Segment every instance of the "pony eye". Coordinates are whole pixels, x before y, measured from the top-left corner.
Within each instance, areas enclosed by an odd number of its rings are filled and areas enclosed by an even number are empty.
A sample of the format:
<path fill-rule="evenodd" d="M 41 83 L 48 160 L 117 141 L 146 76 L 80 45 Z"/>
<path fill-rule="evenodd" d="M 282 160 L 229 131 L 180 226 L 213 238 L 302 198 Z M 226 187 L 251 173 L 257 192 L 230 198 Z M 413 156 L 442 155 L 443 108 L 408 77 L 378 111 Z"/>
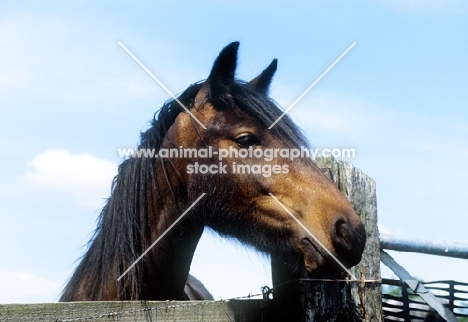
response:
<path fill-rule="evenodd" d="M 248 134 L 235 139 L 235 141 L 239 147 L 247 147 L 261 145 L 262 141 L 261 143 L 260 139 L 253 135 L 249 134 Z"/>

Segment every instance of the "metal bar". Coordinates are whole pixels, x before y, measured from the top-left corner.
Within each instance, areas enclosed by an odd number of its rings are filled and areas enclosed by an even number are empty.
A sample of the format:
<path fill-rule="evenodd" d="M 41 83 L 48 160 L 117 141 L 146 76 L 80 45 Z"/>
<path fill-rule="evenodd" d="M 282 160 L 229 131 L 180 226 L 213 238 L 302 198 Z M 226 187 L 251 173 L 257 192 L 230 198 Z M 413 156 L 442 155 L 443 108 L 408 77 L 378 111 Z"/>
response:
<path fill-rule="evenodd" d="M 392 258 L 389 254 L 382 250 L 381 249 L 380 255 L 382 263 L 388 267 L 416 293 L 430 306 L 435 310 L 448 322 L 459 322 L 459 321 L 452 312 L 448 309 L 431 293 L 417 280 L 413 278 L 409 272 L 407 271 Z"/>
<path fill-rule="evenodd" d="M 428 240 L 422 240 L 402 238 L 397 238 L 390 235 L 382 234 L 380 236 L 380 248 L 382 249 L 399 251 L 404 252 L 413 252 L 457 258 L 468 259 L 468 244 L 456 243 L 452 243 L 440 241 Z"/>
<path fill-rule="evenodd" d="M 401 282 L 401 290 L 403 305 L 403 313 L 404 321 L 407 322 L 411 322 L 410 313 L 409 297 L 408 290 L 407 291 L 408 286 L 402 281 Z"/>

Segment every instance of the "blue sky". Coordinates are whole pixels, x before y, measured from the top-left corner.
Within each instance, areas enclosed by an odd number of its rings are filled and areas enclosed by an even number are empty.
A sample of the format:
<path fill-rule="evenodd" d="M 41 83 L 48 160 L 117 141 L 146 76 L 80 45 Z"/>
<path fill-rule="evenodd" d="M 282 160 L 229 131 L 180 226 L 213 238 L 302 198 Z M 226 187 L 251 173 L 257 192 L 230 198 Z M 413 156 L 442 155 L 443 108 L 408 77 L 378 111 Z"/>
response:
<path fill-rule="evenodd" d="M 121 40 L 173 93 L 179 93 L 192 83 L 207 77 L 214 59 L 223 47 L 233 41 L 240 41 L 238 77 L 245 80 L 254 77 L 275 57 L 279 64 L 270 95 L 286 108 L 354 41 L 355 46 L 289 113 L 306 133 L 313 145 L 319 148 L 355 148 L 357 155 L 351 162 L 377 181 L 379 221 L 382 231 L 406 237 L 444 240 L 468 243 L 468 89 L 468 3 L 461 1 L 292 1 L 284 2 L 206 1 L 158 1 L 134 3 L 102 1 L 32 2 L 27 5 L 14 1 L 3 1 L 0 5 L 0 167 L 0 254 L 0 303 L 56 301 L 94 229 L 99 211 L 109 193 L 111 180 L 120 161 L 117 149 L 137 146 L 140 131 L 146 129 L 152 116 L 169 97 L 116 43 Z M 268 261 L 241 246 L 214 236 L 203 237 L 192 267 L 193 273 L 203 281 L 218 299 L 257 293 L 262 285 L 270 284 Z M 394 253 L 395 258 L 413 274 L 426 280 L 453 279 L 468 282 L 468 261 L 409 254 Z"/>

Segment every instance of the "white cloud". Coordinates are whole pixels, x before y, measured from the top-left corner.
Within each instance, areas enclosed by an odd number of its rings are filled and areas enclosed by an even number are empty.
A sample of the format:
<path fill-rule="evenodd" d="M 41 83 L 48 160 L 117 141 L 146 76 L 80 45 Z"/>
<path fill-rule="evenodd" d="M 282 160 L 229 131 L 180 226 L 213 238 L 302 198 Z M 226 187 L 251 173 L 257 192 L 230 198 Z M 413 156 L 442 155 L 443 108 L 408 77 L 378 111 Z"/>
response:
<path fill-rule="evenodd" d="M 73 154 L 66 150 L 53 149 L 49 149 L 35 156 L 28 164 L 28 171 L 22 178 L 26 183 L 41 186 L 62 193 L 68 194 L 79 202 L 91 207 L 95 209 L 102 206 L 102 199 L 109 197 L 112 179 L 117 174 L 117 165 L 110 161 L 98 158 L 90 154 Z"/>
<path fill-rule="evenodd" d="M 3 285 L 0 289 L 0 303 L 15 303 L 52 302 L 57 300 L 57 296 L 60 292 L 61 287 L 60 283 L 46 279 L 46 278 L 39 277 L 27 272 L 19 272 L 0 270 L 0 285 Z"/>

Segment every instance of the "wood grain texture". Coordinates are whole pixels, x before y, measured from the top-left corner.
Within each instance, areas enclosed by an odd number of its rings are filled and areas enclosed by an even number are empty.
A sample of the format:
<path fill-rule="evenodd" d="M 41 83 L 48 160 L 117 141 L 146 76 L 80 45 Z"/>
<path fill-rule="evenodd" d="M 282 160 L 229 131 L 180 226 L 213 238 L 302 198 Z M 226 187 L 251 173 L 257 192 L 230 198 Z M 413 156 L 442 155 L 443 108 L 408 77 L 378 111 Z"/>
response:
<path fill-rule="evenodd" d="M 101 302 L 79 302 L 35 304 L 18 304 L 0 305 L 0 321 L 49 322 L 69 322 L 88 321 L 92 322 L 109 321 L 137 322 L 144 321 L 170 322 L 177 321 L 195 322 L 208 321 L 260 321 L 262 312 L 261 305 L 261 300 L 233 300 L 229 301 L 160 302 L 147 301 Z"/>
<path fill-rule="evenodd" d="M 360 217 L 366 229 L 367 238 L 366 245 L 361 262 L 356 266 L 351 268 L 351 272 L 359 279 L 376 280 L 381 280 L 380 269 L 380 252 L 379 235 L 377 221 L 377 208 L 376 185 L 374 180 L 359 169 L 353 166 L 351 163 L 340 160 L 336 161 L 331 158 L 319 159 L 317 163 L 327 177 L 331 179 L 342 193 L 347 196 L 352 204 L 354 209 Z M 366 283 L 363 285 L 356 283 L 347 286 L 343 291 L 346 295 L 350 290 L 353 302 L 361 315 L 362 321 L 371 322 L 379 322 L 383 321 L 381 298 L 381 287 L 380 283 Z"/>

